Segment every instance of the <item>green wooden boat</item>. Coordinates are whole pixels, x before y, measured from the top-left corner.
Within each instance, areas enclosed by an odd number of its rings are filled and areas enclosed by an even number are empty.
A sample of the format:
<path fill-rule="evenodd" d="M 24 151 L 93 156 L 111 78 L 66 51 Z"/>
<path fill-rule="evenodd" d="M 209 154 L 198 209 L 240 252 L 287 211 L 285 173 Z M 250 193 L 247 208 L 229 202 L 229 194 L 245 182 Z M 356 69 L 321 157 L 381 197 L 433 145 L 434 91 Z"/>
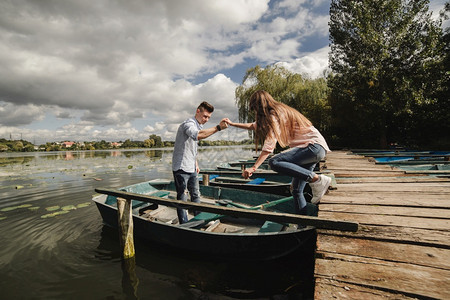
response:
<path fill-rule="evenodd" d="M 158 204 L 132 200 L 133 212 L 134 235 L 139 238 L 153 243 L 157 243 L 185 251 L 224 258 L 239 259 L 271 259 L 283 256 L 295 251 L 308 243 L 314 243 L 315 237 L 315 227 L 309 226 L 300 226 L 263 220 L 226 216 L 212 213 L 202 212 L 196 215 L 189 214 L 190 218 L 189 222 L 179 225 L 175 207 Z M 264 210 L 285 213 L 294 213 L 294 205 L 292 197 L 284 197 L 277 195 L 212 186 L 199 185 L 203 203 L 215 204 L 219 207 L 236 207 L 257 210 L 263 205 Z M 175 187 L 172 181 L 160 180 L 153 180 L 121 188 L 118 190 L 145 195 L 153 195 L 155 199 L 176 199 Z M 93 198 L 106 225 L 117 228 L 117 197 L 102 194 Z M 308 211 L 311 216 L 317 215 L 317 206 L 308 203 Z"/>

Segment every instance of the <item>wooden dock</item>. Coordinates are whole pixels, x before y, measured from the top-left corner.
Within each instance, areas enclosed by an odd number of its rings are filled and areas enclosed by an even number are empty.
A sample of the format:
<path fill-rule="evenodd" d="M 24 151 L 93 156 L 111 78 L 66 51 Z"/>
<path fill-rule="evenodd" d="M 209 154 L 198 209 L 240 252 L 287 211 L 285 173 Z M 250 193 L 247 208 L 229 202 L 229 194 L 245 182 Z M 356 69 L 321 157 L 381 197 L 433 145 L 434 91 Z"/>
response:
<path fill-rule="evenodd" d="M 318 236 L 315 269 L 315 299 L 450 299 L 450 179 L 417 174 L 409 174 L 399 169 L 394 169 L 387 165 L 377 165 L 368 158 L 341 151 L 333 151 L 327 157 L 324 171 L 335 175 L 337 189 L 324 196 L 319 206 L 319 217 L 333 219 L 360 222 L 359 231 L 354 233 L 325 230 L 318 230 Z"/>

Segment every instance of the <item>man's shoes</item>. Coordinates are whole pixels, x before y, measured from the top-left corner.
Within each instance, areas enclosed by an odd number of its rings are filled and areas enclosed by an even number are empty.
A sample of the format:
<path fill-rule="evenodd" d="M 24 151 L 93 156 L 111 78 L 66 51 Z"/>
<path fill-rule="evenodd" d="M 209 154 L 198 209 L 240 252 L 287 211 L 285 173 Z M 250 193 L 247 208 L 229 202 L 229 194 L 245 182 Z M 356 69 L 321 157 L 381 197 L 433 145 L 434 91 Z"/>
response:
<path fill-rule="evenodd" d="M 323 175 L 319 175 L 319 179 L 315 182 L 310 182 L 309 184 L 312 190 L 313 198 L 312 196 L 311 203 L 316 204 L 318 204 L 325 193 L 327 192 L 332 180 L 327 176 Z"/>

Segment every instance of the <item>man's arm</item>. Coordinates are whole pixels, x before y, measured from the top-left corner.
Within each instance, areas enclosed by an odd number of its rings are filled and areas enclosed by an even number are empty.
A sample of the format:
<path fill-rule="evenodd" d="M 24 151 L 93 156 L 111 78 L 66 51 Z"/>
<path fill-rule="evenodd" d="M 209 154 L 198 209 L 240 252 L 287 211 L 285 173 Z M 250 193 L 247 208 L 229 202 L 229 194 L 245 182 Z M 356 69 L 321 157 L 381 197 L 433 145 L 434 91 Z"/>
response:
<path fill-rule="evenodd" d="M 218 126 L 217 124 L 215 127 L 214 127 L 206 129 L 203 129 L 198 132 L 197 139 L 200 140 L 204 139 L 219 131 L 224 129 L 228 127 L 228 125 L 223 119 Z M 216 127 L 220 126 L 220 130 Z"/>

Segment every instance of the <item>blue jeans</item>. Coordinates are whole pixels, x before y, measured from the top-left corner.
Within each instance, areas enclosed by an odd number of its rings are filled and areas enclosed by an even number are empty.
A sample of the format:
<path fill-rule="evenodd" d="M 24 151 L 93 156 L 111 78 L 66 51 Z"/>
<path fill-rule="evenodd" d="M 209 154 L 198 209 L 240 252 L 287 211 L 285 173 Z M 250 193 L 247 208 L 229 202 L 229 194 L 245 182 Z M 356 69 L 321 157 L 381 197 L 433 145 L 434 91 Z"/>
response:
<path fill-rule="evenodd" d="M 315 175 L 313 171 L 316 164 L 325 157 L 326 151 L 320 144 L 310 144 L 305 148 L 294 148 L 276 155 L 269 160 L 269 164 L 271 169 L 279 173 L 293 177 L 292 184 L 292 193 L 294 200 L 296 211 L 299 214 L 306 215 L 306 200 L 303 194 L 306 183 L 310 182 Z"/>
<path fill-rule="evenodd" d="M 177 194 L 177 200 L 187 201 L 187 194 L 189 191 L 191 201 L 193 202 L 200 203 L 200 198 L 199 183 L 196 172 L 188 173 L 182 170 L 178 170 L 173 172 L 174 180 L 175 185 Z M 177 213 L 180 225 L 188 221 L 187 213 L 185 209 L 177 208 Z"/>

